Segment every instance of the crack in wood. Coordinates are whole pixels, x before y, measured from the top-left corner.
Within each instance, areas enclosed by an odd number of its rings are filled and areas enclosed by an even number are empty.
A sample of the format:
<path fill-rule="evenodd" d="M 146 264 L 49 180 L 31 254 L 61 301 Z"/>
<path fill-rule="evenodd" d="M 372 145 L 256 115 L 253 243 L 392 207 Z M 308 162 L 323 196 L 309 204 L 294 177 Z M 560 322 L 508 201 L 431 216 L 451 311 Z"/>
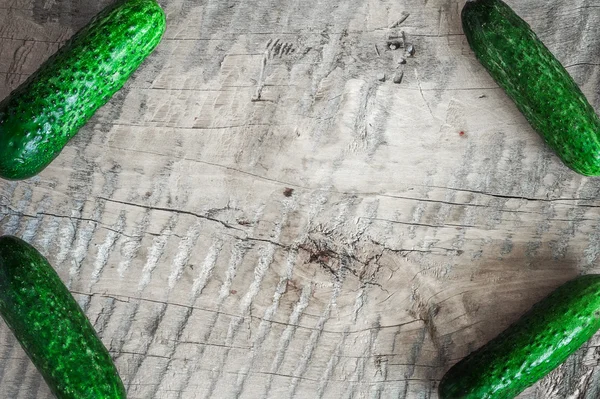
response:
<path fill-rule="evenodd" d="M 218 223 L 227 228 L 232 230 L 243 231 L 242 229 L 233 226 L 223 221 L 206 215 L 202 215 L 194 212 L 163 207 L 153 206 L 118 200 L 98 196 L 97 198 L 101 199 L 108 202 L 141 208 L 151 211 L 157 211 L 170 212 L 181 215 L 186 215 L 196 217 L 196 218 L 208 220 L 213 222 Z"/>

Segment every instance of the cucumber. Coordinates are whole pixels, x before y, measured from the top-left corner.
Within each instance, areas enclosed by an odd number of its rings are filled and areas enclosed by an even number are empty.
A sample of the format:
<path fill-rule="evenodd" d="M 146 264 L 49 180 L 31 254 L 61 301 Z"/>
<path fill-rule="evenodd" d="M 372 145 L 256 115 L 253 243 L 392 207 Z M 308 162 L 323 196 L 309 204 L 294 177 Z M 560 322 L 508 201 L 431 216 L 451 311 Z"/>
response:
<path fill-rule="evenodd" d="M 125 389 L 108 352 L 97 336 L 92 326 L 77 303 L 48 262 L 35 248 L 18 238 L 10 236 L 1 236 L 0 241 L 0 314 L 46 381 L 54 395 L 59 399 L 115 399 L 126 398 Z"/>
<path fill-rule="evenodd" d="M 102 11 L 86 26 L 74 35 L 68 42 L 21 85 L 0 103 L 0 177 L 12 180 L 29 178 L 43 170 L 61 151 L 67 143 L 98 109 L 107 102 L 124 84 L 129 77 L 158 44 L 165 30 L 165 14 L 155 0 L 121 0 Z"/>
<path fill-rule="evenodd" d="M 565 283 L 544 299 L 536 304 L 516 322 L 498 336 L 454 365 L 443 377 L 439 386 L 439 399 L 462 398 L 460 399 L 512 398 L 553 370 L 586 341 L 600 328 L 600 275 L 586 275 Z"/>
<path fill-rule="evenodd" d="M 463 29 L 470 46 L 481 63 L 495 80 L 506 92 L 531 125 L 569 168 L 581 174 L 591 176 L 600 174 L 600 120 L 571 76 L 525 22 L 506 4 L 500 0 L 467 0 L 461 14 Z"/>

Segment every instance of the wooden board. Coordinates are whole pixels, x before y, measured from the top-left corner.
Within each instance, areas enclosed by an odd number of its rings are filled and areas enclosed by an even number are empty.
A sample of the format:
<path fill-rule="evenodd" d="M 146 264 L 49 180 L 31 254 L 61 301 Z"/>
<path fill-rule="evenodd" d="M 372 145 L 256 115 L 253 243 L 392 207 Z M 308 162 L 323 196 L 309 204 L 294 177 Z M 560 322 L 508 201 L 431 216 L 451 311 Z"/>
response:
<path fill-rule="evenodd" d="M 599 180 L 576 175 L 559 162 L 475 59 L 463 36 L 459 14 L 465 0 L 344 0 L 340 1 L 212 0 L 162 0 L 169 24 L 164 40 L 123 89 L 101 109 L 41 175 L 23 182 L 0 182 L 0 231 L 27 239 L 45 254 L 83 307 L 114 359 L 132 399 L 247 398 L 437 398 L 437 383 L 451 365 L 499 333 L 551 290 L 580 273 L 600 272 Z M 0 98 L 7 95 L 80 27 L 111 1 L 0 0 Z M 600 109 L 600 10 L 593 0 L 509 0 L 572 74 L 596 109 Z M 595 398 L 600 395 L 599 334 L 555 371 L 519 398 Z M 51 398 L 47 387 L 4 323 L 0 323 L 0 398 Z M 390 49 L 388 39 L 402 32 L 417 51 L 402 64 L 404 49 Z"/>

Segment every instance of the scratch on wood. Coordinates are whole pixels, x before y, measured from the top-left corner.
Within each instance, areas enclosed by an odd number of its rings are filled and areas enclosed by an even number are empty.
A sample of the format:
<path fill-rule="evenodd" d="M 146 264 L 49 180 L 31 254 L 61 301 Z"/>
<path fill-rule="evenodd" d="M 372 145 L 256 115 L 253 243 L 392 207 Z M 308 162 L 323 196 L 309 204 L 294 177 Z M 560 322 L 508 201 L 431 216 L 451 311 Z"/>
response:
<path fill-rule="evenodd" d="M 202 292 L 210 278 L 211 278 L 220 253 L 223 246 L 223 242 L 220 238 L 215 238 L 205 258 L 198 277 L 194 280 L 190 295 L 190 303 L 193 304 Z"/>
<path fill-rule="evenodd" d="M 121 212 L 118 217 L 117 221 L 113 227 L 114 231 L 109 231 L 103 244 L 99 246 L 93 270 L 87 287 L 88 291 L 92 292 L 94 286 L 99 280 L 102 273 L 108 262 L 109 257 L 114 249 L 118 239 L 125 226 L 126 217 L 125 212 Z"/>
<path fill-rule="evenodd" d="M 380 330 L 378 327 L 380 325 L 379 318 L 376 318 L 373 323 L 371 328 L 368 333 L 368 339 L 362 340 L 365 344 L 361 351 L 362 355 L 357 361 L 357 365 L 355 368 L 354 372 L 350 378 L 351 383 L 347 385 L 341 398 L 352 398 L 357 389 L 357 381 L 363 381 L 365 377 L 364 375 L 367 364 L 370 360 L 373 352 L 373 348 Z"/>
<path fill-rule="evenodd" d="M 272 265 L 276 246 L 270 243 L 267 246 L 260 249 L 260 256 L 257 264 L 254 270 L 254 278 L 246 293 L 240 302 L 239 307 L 240 313 L 243 317 L 234 318 L 229 325 L 225 341 L 226 345 L 232 345 L 234 337 L 236 336 L 240 327 L 243 322 L 246 315 L 251 314 L 251 307 L 253 301 L 259 292 L 262 282 L 268 269 Z M 287 220 L 289 213 L 294 207 L 294 199 L 290 198 L 285 201 L 286 206 L 282 209 L 282 213 L 279 220 L 276 224 L 273 234 L 273 240 L 277 241 Z M 218 373 L 211 380 L 207 395 L 207 398 L 211 397 L 214 393 L 215 388 L 224 367 L 226 360 L 229 355 L 229 350 L 226 350 L 221 359 L 219 365 Z"/>
<path fill-rule="evenodd" d="M 329 302 L 319 319 L 316 325 L 316 329 L 311 334 L 308 340 L 305 344 L 302 354 L 297 366 L 294 370 L 293 375 L 295 376 L 292 380 L 288 389 L 288 398 L 293 398 L 297 390 L 298 384 L 306 371 L 309 363 L 312 359 L 312 355 L 318 344 L 324 325 L 329 318 L 335 302 L 339 293 L 339 290 L 334 290 Z"/>
<path fill-rule="evenodd" d="M 330 356 L 322 376 L 321 377 L 316 392 L 316 398 L 321 399 L 323 398 L 328 387 L 329 387 L 332 376 L 341 358 L 341 355 L 346 347 L 346 343 L 348 335 L 348 330 L 346 329 L 338 341 L 334 350 Z"/>
<path fill-rule="evenodd" d="M 306 284 L 303 288 L 299 298 L 294 307 L 288 319 L 287 325 L 280 338 L 278 343 L 278 347 L 271 365 L 270 372 L 274 374 L 279 370 L 283 361 L 288 348 L 291 342 L 302 314 L 308 305 L 313 292 L 313 288 L 312 284 Z M 273 379 L 271 375 L 267 380 L 265 390 L 264 388 L 265 397 L 268 397 L 272 387 Z"/>
<path fill-rule="evenodd" d="M 175 257 L 171 271 L 168 278 L 168 283 L 169 291 L 173 290 L 173 289 L 181 277 L 185 267 L 187 265 L 192 254 L 192 250 L 200 236 L 200 231 L 201 223 L 197 222 L 189 228 L 184 239 L 180 241 L 177 255 Z"/>
<path fill-rule="evenodd" d="M 25 227 L 21 238 L 25 241 L 31 243 L 37 235 L 39 230 L 42 223 L 43 218 L 37 217 L 29 220 Z M 36 214 L 44 213 L 46 209 L 52 205 L 52 198 L 48 195 L 44 195 L 42 199 L 38 202 L 36 210 Z"/>
<path fill-rule="evenodd" d="M 410 15 L 408 12 L 404 11 L 403 11 L 400 18 L 393 22 L 388 26 L 388 29 L 392 29 L 395 28 L 404 22 Z"/>
<path fill-rule="evenodd" d="M 161 232 L 160 236 L 154 238 L 152 246 L 151 246 L 147 260 L 143 268 L 141 277 L 137 288 L 138 292 L 142 292 L 147 287 L 150 282 L 153 272 L 162 256 L 170 233 L 178 221 L 178 215 L 174 214 L 169 219 L 169 220 Z"/>
<path fill-rule="evenodd" d="M 257 80 L 255 92 L 251 100 L 253 102 L 262 100 L 262 92 L 265 86 L 265 82 L 267 73 L 267 68 L 269 61 L 276 57 L 280 58 L 284 55 L 288 55 L 295 51 L 293 44 L 286 42 L 281 42 L 281 38 L 277 38 L 273 41 L 271 37 L 267 43 L 261 59 L 261 65 L 258 79 Z"/>
<path fill-rule="evenodd" d="M 239 397 L 243 390 L 248 376 L 254 365 L 256 357 L 262 350 L 262 346 L 267 336 L 271 329 L 272 323 L 272 319 L 278 309 L 281 298 L 286 292 L 289 281 L 292 277 L 293 273 L 293 269 L 298 255 L 297 251 L 290 251 L 287 257 L 286 266 L 276 287 L 272 303 L 267 309 L 263 318 L 260 323 L 259 328 L 252 345 L 254 350 L 250 352 L 247 360 L 241 370 L 236 383 L 235 396 Z"/>
<path fill-rule="evenodd" d="M 14 235 L 18 231 L 21 220 L 18 214 L 10 215 L 8 222 L 4 226 L 5 234 Z M 17 206 L 17 212 L 23 213 L 28 206 L 31 202 L 32 198 L 32 191 L 30 187 L 26 187 L 22 198 L 18 201 Z"/>
<path fill-rule="evenodd" d="M 72 220 L 66 219 L 62 229 L 60 229 L 59 236 L 60 243 L 59 246 L 60 249 L 56 258 L 56 268 L 60 270 L 63 263 L 66 260 L 74 242 L 76 234 L 76 223 Z M 81 218 L 84 204 L 84 201 L 78 200 L 74 200 L 74 206 L 71 212 L 71 217 L 76 218 Z"/>

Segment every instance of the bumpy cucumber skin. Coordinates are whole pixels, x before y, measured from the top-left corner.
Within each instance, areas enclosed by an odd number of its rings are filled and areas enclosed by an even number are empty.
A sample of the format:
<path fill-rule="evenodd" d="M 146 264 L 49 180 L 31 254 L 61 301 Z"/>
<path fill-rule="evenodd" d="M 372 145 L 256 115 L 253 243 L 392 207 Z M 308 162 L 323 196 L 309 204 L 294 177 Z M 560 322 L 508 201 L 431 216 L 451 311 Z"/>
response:
<path fill-rule="evenodd" d="M 49 59 L 31 76 L 0 103 L 0 177 L 12 180 L 24 179 L 35 175 L 45 168 L 60 152 L 66 144 L 98 109 L 108 101 L 124 84 L 129 77 L 158 44 L 164 32 L 166 23 L 164 12 L 155 0 L 121 0 L 100 13 L 86 26 L 78 32 L 55 54 Z"/>
<path fill-rule="evenodd" d="M 492 399 L 513 398 L 521 392 L 554 369 L 591 337 L 600 327 L 600 275 L 586 275 L 567 282 L 532 307 L 525 315 L 494 339 L 453 366 L 444 376 L 439 387 L 439 399 Z"/>
<path fill-rule="evenodd" d="M 74 299 L 49 263 L 34 247 L 15 237 L 4 236 L 0 238 L 0 314 L 13 332 L 24 349 L 45 379 L 57 399 L 126 399 L 126 393 L 120 378 L 108 352 L 97 336 L 92 326 Z"/>
<path fill-rule="evenodd" d="M 554 56 L 537 37 L 528 24 L 524 21 L 506 4 L 500 0 L 468 0 L 462 11 L 462 19 L 463 29 L 470 45 L 478 59 L 496 81 L 506 92 L 532 126 L 545 140 L 567 166 L 581 174 L 591 176 L 600 174 L 600 120 L 571 76 Z"/>

